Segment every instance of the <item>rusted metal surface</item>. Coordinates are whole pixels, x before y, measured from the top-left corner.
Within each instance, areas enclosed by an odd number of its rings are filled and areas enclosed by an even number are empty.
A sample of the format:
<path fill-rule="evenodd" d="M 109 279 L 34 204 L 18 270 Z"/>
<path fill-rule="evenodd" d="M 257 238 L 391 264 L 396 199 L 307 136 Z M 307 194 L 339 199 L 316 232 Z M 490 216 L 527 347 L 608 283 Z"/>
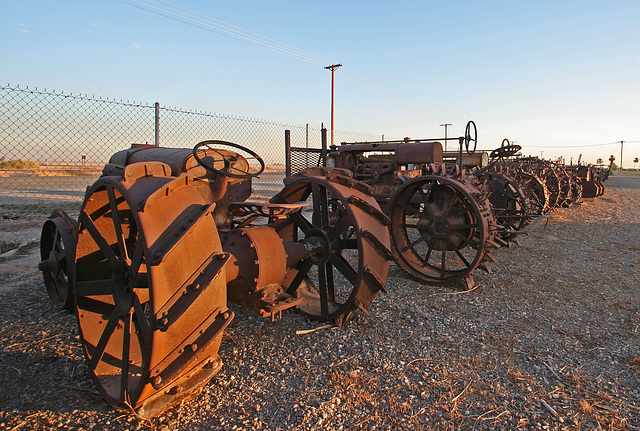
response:
<path fill-rule="evenodd" d="M 372 188 L 351 178 L 350 173 L 341 169 L 313 168 L 290 178 L 285 188 L 270 201 L 274 203 L 311 202 L 311 213 L 297 212 L 287 219 L 277 220 L 273 227 L 285 243 L 303 243 L 308 252 L 306 257 L 288 268 L 284 284 L 289 294 L 303 298 L 299 307 L 300 311 L 311 317 L 322 320 L 343 320 L 357 309 L 367 312 L 368 306 L 378 293 L 383 290 L 391 255 L 388 227 L 388 220 L 380 210 L 374 198 Z"/>
<path fill-rule="evenodd" d="M 455 164 L 447 166 L 439 140 L 417 140 L 334 145 L 325 162 L 335 166 L 309 168 L 287 178 L 283 189 L 268 202 L 249 202 L 252 178 L 264 170 L 264 161 L 249 149 L 224 141 L 203 141 L 192 149 L 173 149 L 142 145 L 114 154 L 101 177 L 87 190 L 77 223 L 62 212 L 55 212 L 43 227 L 40 266 L 50 298 L 75 311 L 88 369 L 105 400 L 117 408 L 130 408 L 147 417 L 194 395 L 223 366 L 218 351 L 224 331 L 234 317 L 227 305 L 230 300 L 273 320 L 286 309 L 296 309 L 313 319 L 342 323 L 358 310 L 367 313 L 370 303 L 383 288 L 392 259 L 414 277 L 430 284 L 464 283 L 468 289 L 474 287 L 472 272 L 479 268 L 490 271 L 491 252 L 536 227 L 548 211 L 575 203 L 587 192 L 588 196 L 602 194 L 601 180 L 609 173 L 596 168 L 567 167 L 551 161 L 519 157 L 520 147 L 506 143 L 491 152 L 491 163 L 485 163 L 487 152 L 475 153 L 477 130 L 471 121 L 459 143 Z"/>
<path fill-rule="evenodd" d="M 521 171 L 514 172 L 514 178 L 524 194 L 527 201 L 527 209 L 529 214 L 533 215 L 540 214 L 546 214 L 549 210 L 549 192 L 544 181 L 541 180 L 538 176 L 531 172 Z"/>
<path fill-rule="evenodd" d="M 55 210 L 43 226 L 40 242 L 41 261 L 38 265 L 38 269 L 43 272 L 44 283 L 51 301 L 61 309 L 71 310 L 73 306 L 73 289 L 75 273 L 75 248 L 77 233 L 77 222 L 69 217 L 64 211 Z"/>
<path fill-rule="evenodd" d="M 190 184 L 194 178 L 189 176 L 172 177 L 169 165 L 159 162 L 144 162 L 126 166 L 122 177 L 103 176 L 88 191 L 80 214 L 78 240 L 76 251 L 76 309 L 82 342 L 90 372 L 105 399 L 114 406 L 123 407 L 128 403 L 142 415 L 146 416 L 182 400 L 217 372 L 222 363 L 217 353 L 223 331 L 234 315 L 226 307 L 226 274 L 223 270 L 225 257 L 212 215 L 212 208 Z"/>
<path fill-rule="evenodd" d="M 397 263 L 411 275 L 429 284 L 442 284 L 464 281 L 469 287 L 473 286 L 471 274 L 474 270 L 493 258 L 489 254 L 491 249 L 499 246 L 495 240 L 496 223 L 491 205 L 487 199 L 480 199 L 482 193 L 468 180 L 463 180 L 437 175 L 423 175 L 407 182 L 397 189 L 387 207 L 387 212 L 391 220 L 390 226 L 393 252 Z"/>
<path fill-rule="evenodd" d="M 468 169 L 478 167 L 482 168 L 486 167 L 489 163 L 489 154 L 485 151 L 469 154 L 465 152 L 462 155 L 462 166 Z M 444 162 L 449 163 L 451 166 L 460 165 L 460 157 L 459 152 L 443 152 L 443 158 Z"/>
<path fill-rule="evenodd" d="M 427 283 L 440 284 L 462 281 L 469 287 L 473 286 L 471 275 L 476 268 L 489 269 L 488 261 L 494 260 L 489 250 L 516 242 L 520 235 L 529 233 L 547 217 L 548 212 L 558 207 L 568 207 L 582 198 L 586 186 L 589 196 L 595 196 L 603 190 L 598 180 L 590 178 L 596 175 L 596 170 L 573 169 L 551 161 L 521 156 L 521 146 L 512 144 L 505 138 L 500 146 L 490 151 L 475 151 L 477 142 L 477 130 L 474 122 L 468 122 L 464 136 L 453 138 L 459 142 L 459 151 L 443 153 L 439 140 L 410 140 L 383 142 L 353 142 L 331 147 L 328 162 L 334 166 L 352 171 L 355 178 L 373 186 L 377 200 L 391 218 L 390 228 L 392 247 L 396 262 L 411 275 Z"/>
<path fill-rule="evenodd" d="M 527 201 L 524 193 L 515 179 L 505 174 L 491 171 L 483 171 L 473 176 L 476 180 L 476 185 L 488 198 L 492 205 L 494 214 L 497 222 L 501 227 L 499 234 L 502 239 L 506 241 L 514 241 L 517 237 L 517 232 L 523 229 L 530 220 L 531 215 L 527 213 Z"/>
<path fill-rule="evenodd" d="M 404 180 L 422 175 L 424 168 L 430 165 L 442 165 L 442 145 L 438 142 L 424 142 L 420 140 L 407 139 L 400 141 L 387 141 L 359 143 L 344 143 L 338 146 L 333 146 L 329 152 L 327 164 L 350 171 L 355 179 L 363 182 L 373 187 L 376 199 L 383 208 L 393 192 Z"/>
<path fill-rule="evenodd" d="M 493 202 L 489 198 L 497 186 L 487 179 L 482 183 L 464 172 L 469 168 L 486 166 L 488 158 L 487 152 L 475 153 L 477 130 L 473 122 L 468 123 L 464 136 L 450 139 L 458 141 L 460 148 L 458 152 L 443 153 L 441 141 L 424 139 L 414 140 L 407 138 L 401 141 L 346 143 L 331 148 L 328 163 L 353 172 L 353 177 L 374 187 L 376 199 L 391 219 L 390 231 L 393 255 L 397 263 L 411 275 L 426 283 L 439 284 L 462 282 L 468 287 L 473 287 L 474 283 L 471 274 L 478 267 L 489 270 L 488 262 L 494 260 L 489 251 L 506 243 L 497 233 L 501 226 L 497 220 Z M 515 189 L 509 197 L 516 197 L 502 204 L 501 214 L 504 218 L 520 212 L 523 198 Z M 508 219 L 511 223 L 502 231 L 509 231 L 518 220 Z M 456 163 L 446 166 L 445 159 Z"/>
<path fill-rule="evenodd" d="M 271 202 L 248 202 L 252 178 L 264 170 L 263 160 L 249 149 L 223 141 L 204 141 L 191 150 L 139 145 L 113 155 L 102 176 L 87 190 L 77 225 L 56 212 L 43 228 L 41 268 L 50 297 L 68 307 L 73 303 L 89 372 L 106 401 L 118 408 L 131 408 L 146 418 L 192 396 L 223 366 L 218 352 L 223 333 L 234 317 L 226 304 L 231 300 L 273 320 L 286 309 L 297 309 L 315 319 L 343 322 L 356 310 L 366 311 L 373 298 L 383 289 L 391 255 L 387 219 L 375 201 L 372 188 L 353 179 L 348 171 L 326 168 L 307 171 L 291 181 Z"/>

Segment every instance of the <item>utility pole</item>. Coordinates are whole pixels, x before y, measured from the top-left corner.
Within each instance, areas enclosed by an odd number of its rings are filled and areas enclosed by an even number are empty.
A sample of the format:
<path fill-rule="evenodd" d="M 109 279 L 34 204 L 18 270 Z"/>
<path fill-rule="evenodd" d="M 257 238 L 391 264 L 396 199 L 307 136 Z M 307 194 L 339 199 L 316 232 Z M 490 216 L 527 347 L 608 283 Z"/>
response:
<path fill-rule="evenodd" d="M 332 74 L 331 91 L 331 145 L 334 145 L 334 85 L 335 69 L 342 66 L 341 64 L 336 64 L 325 67 L 325 69 L 331 70 Z"/>
<path fill-rule="evenodd" d="M 620 141 L 621 145 L 621 154 L 620 159 L 619 172 L 622 172 L 623 168 L 623 142 L 625 141 Z"/>
<path fill-rule="evenodd" d="M 453 124 L 449 123 L 446 123 L 444 124 L 440 124 L 441 127 L 442 125 L 445 129 L 445 153 L 447 150 L 447 127 Z"/>
<path fill-rule="evenodd" d="M 540 150 L 541 157 L 539 158 L 543 159 L 544 150 Z"/>

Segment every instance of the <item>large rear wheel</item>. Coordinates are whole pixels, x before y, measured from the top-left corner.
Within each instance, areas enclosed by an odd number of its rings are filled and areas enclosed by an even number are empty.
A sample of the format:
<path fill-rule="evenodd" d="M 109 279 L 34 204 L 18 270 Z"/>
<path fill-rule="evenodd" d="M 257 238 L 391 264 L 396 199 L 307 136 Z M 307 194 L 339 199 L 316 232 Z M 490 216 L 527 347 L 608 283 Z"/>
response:
<path fill-rule="evenodd" d="M 220 368 L 221 362 L 217 353 L 223 330 L 234 315 L 226 309 L 226 281 L 220 243 L 210 211 L 193 187 L 185 187 L 185 178 L 155 177 L 150 175 L 138 179 L 128 177 L 126 182 L 117 177 L 102 177 L 88 191 L 80 214 L 76 266 L 76 308 L 81 338 L 89 370 L 102 394 L 109 403 L 120 408 L 131 407 L 144 416 L 150 416 L 192 394 Z M 136 171 L 130 165 L 125 173 Z"/>

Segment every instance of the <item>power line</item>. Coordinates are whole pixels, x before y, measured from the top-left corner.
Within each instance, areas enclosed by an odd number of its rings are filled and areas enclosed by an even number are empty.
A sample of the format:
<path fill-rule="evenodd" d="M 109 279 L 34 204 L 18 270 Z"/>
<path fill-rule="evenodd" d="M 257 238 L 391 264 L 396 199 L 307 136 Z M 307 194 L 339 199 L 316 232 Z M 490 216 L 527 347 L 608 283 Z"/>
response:
<path fill-rule="evenodd" d="M 264 49 L 309 63 L 320 66 L 330 63 L 335 63 L 333 60 L 261 35 L 165 0 L 117 0 L 122 3 L 198 28 L 236 40 L 245 42 Z M 440 123 L 435 119 L 426 115 L 421 109 L 405 102 L 401 104 L 395 102 L 388 92 L 363 76 L 345 66 L 345 70 L 342 74 L 345 79 L 362 88 L 371 92 L 381 99 L 399 108 L 410 112 L 434 123 Z"/>
<path fill-rule="evenodd" d="M 527 145 L 527 147 L 536 148 L 562 149 L 568 148 L 572 148 L 595 147 L 602 146 L 615 145 L 620 144 L 620 141 L 616 141 L 614 142 L 598 144 L 579 145 L 565 146 L 540 145 Z M 626 142 L 635 142 L 633 141 L 623 141 Z"/>
<path fill-rule="evenodd" d="M 122 3 L 180 22 L 224 36 L 237 40 L 244 41 L 267 50 L 285 55 L 307 62 L 318 65 L 322 65 L 332 61 L 326 58 L 261 35 L 175 4 L 164 0 L 157 1 L 149 0 L 117 0 Z"/>

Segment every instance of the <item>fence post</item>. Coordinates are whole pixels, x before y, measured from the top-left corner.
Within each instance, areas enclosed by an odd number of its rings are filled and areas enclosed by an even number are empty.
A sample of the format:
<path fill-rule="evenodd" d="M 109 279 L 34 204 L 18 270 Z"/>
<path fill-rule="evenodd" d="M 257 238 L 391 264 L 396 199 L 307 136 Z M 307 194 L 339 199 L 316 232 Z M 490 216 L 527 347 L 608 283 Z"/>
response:
<path fill-rule="evenodd" d="M 290 134 L 290 130 L 285 130 L 285 176 L 290 178 L 291 174 L 291 149 Z"/>
<path fill-rule="evenodd" d="M 322 144 L 321 155 L 322 166 L 324 167 L 326 166 L 327 148 L 327 130 L 322 123 L 321 130 L 321 140 Z"/>
<path fill-rule="evenodd" d="M 306 147 L 307 151 L 305 154 L 305 168 L 308 168 L 309 166 L 309 155 L 308 151 L 309 145 L 309 125 L 307 122 L 306 127 Z"/>
<path fill-rule="evenodd" d="M 160 107 L 159 102 L 155 102 L 155 146 L 159 146 L 159 140 L 160 114 Z"/>

